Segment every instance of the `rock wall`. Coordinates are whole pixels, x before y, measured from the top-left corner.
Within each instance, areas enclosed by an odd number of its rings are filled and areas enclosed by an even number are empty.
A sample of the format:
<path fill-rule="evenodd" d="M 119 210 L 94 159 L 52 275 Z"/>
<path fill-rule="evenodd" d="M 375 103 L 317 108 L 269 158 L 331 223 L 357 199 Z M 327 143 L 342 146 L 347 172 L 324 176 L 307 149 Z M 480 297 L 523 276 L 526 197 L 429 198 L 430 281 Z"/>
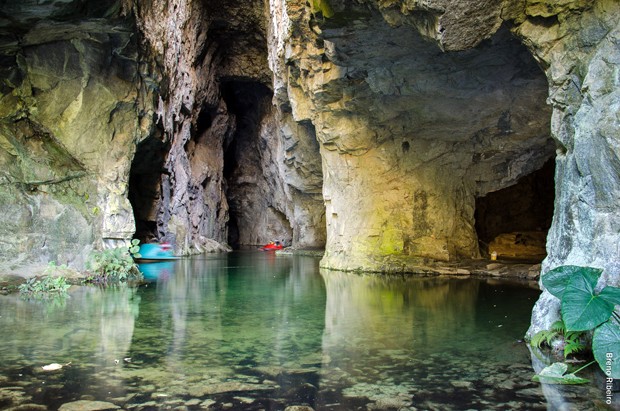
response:
<path fill-rule="evenodd" d="M 133 214 L 127 198 L 127 184 L 134 143 L 147 133 L 150 106 L 148 89 L 140 74 L 133 20 L 123 17 L 118 1 L 104 1 L 96 3 L 64 2 L 5 1 L 2 6 L 0 48 L 0 240 L 0 269 L 28 274 L 51 261 L 81 268 L 91 248 L 117 243 L 132 236 L 134 229 Z"/>
<path fill-rule="evenodd" d="M 620 252 L 619 248 L 620 218 L 620 120 L 618 116 L 620 105 L 620 29 L 617 23 L 620 17 L 620 4 L 616 1 L 577 1 L 557 3 L 540 1 L 531 3 L 526 10 L 528 18 L 520 24 L 517 30 L 546 69 L 549 86 L 549 102 L 553 108 L 551 129 L 558 146 L 556 161 L 556 189 L 555 212 L 547 243 L 548 256 L 543 265 L 543 272 L 560 265 L 568 264 L 599 267 L 605 269 L 598 285 L 620 285 Z M 545 291 L 534 309 L 530 334 L 546 328 L 558 317 L 559 301 Z"/>
<path fill-rule="evenodd" d="M 290 132 L 279 111 L 271 109 L 271 73 L 267 65 L 268 42 L 264 3 L 260 1 L 234 2 L 174 0 L 165 1 L 133 2 L 133 6 L 148 58 L 162 73 L 165 87 L 159 89 L 158 126 L 165 153 L 161 162 L 160 180 L 139 160 L 135 160 L 137 180 L 142 182 L 150 174 L 152 200 L 141 206 L 145 227 L 156 227 L 149 236 L 176 244 L 178 253 L 185 254 L 211 250 L 214 241 L 225 245 L 230 239 L 237 245 L 254 245 L 277 239 L 296 245 L 324 245 L 324 228 L 315 224 L 324 214 L 320 197 L 321 169 L 297 160 L 303 157 L 318 159 L 318 145 L 297 143 L 315 136 L 302 132 Z M 293 125 L 294 130 L 302 130 L 305 126 Z M 146 150 L 146 163 L 152 150 Z"/>
<path fill-rule="evenodd" d="M 525 47 L 497 22 L 490 24 L 494 30 L 474 32 L 476 36 L 465 44 L 451 42 L 465 34 L 451 34 L 456 28 L 444 22 L 439 38 L 429 39 L 429 32 L 419 32 L 420 27 L 430 27 L 444 20 L 425 10 L 410 15 L 370 2 L 364 7 L 347 2 L 331 2 L 335 15 L 325 18 L 298 4 L 271 2 L 274 27 L 289 28 L 280 37 L 281 47 L 272 64 L 282 84 L 276 83 L 276 98 L 288 101 L 295 121 L 312 121 L 320 142 L 324 177 L 323 192 L 326 209 L 327 241 L 323 267 L 349 270 L 382 271 L 411 271 L 424 258 L 447 260 L 477 257 L 479 252 L 474 223 L 475 198 L 513 184 L 520 178 L 539 168 L 554 155 L 554 144 L 549 134 L 550 111 L 546 104 L 547 86 L 544 75 Z"/>

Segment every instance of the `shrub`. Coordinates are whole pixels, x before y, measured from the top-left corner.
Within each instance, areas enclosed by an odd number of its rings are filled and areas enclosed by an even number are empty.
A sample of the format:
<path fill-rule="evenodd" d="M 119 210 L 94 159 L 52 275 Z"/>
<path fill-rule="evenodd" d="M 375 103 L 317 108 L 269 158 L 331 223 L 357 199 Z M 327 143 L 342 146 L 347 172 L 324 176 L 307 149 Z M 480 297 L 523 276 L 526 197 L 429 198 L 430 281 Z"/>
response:
<path fill-rule="evenodd" d="M 140 278 L 141 276 L 137 266 L 134 261 L 134 257 L 139 257 L 139 240 L 133 239 L 129 248 L 121 247 L 92 252 L 87 262 L 87 268 L 92 274 L 91 280 L 95 282 L 123 281 L 129 278 Z"/>

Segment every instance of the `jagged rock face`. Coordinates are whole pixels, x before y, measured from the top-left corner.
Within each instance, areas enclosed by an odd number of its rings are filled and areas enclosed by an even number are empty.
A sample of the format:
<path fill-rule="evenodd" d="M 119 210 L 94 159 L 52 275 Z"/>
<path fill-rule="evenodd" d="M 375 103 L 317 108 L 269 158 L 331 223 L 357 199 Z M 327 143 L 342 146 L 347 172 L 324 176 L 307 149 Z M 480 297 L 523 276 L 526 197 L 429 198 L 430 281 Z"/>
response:
<path fill-rule="evenodd" d="M 526 11 L 535 18 L 524 21 L 517 31 L 527 39 L 536 56 L 545 66 L 550 89 L 549 101 L 553 108 L 552 131 L 559 147 L 556 159 L 556 196 L 554 217 L 547 241 L 548 256 L 543 265 L 543 272 L 560 265 L 568 264 L 599 267 L 605 269 L 598 286 L 620 284 L 620 254 L 618 249 L 620 226 L 620 194 L 619 127 L 620 91 L 618 80 L 618 68 L 620 64 L 620 29 L 617 23 L 620 18 L 620 4 L 615 1 L 601 1 L 593 2 L 576 1 L 558 5 L 553 2 L 538 2 Z M 547 329 L 558 316 L 559 301 L 545 290 L 534 310 L 530 332 Z"/>
<path fill-rule="evenodd" d="M 554 153 L 555 146 L 549 134 L 550 111 L 545 102 L 547 87 L 545 78 L 526 48 L 504 28 L 482 43 L 479 36 L 476 48 L 446 53 L 410 25 L 389 26 L 379 10 L 331 2 L 336 15 L 323 21 L 315 19 L 308 10 L 287 4 L 287 19 L 297 28 L 280 55 L 287 65 L 280 65 L 286 85 L 279 89 L 290 101 L 294 119 L 313 121 L 321 145 L 324 179 L 323 189 L 327 220 L 327 245 L 323 265 L 330 268 L 387 271 L 411 270 L 421 257 L 446 260 L 479 256 L 474 225 L 475 198 L 513 184 L 520 178 L 541 167 Z"/>
<path fill-rule="evenodd" d="M 160 135 L 144 152 L 144 160 L 136 157 L 132 175 L 137 182 L 136 205 L 139 225 L 148 233 L 141 235 L 175 243 L 178 252 L 184 254 L 204 251 L 207 238 L 223 243 L 230 240 L 236 245 L 254 245 L 277 239 L 290 244 L 323 246 L 325 227 L 314 223 L 321 220 L 324 213 L 320 196 L 321 168 L 294 160 L 303 157 L 312 160 L 318 159 L 318 145 L 298 142 L 314 138 L 313 134 L 288 132 L 278 111 L 271 109 L 271 74 L 267 66 L 267 50 L 265 10 L 261 1 L 239 2 L 168 1 L 135 2 L 133 6 L 150 60 L 159 67 L 166 81 L 166 87 L 161 89 L 158 113 Z M 147 181 L 146 190 L 140 190 L 140 181 Z"/>
<path fill-rule="evenodd" d="M 148 132 L 140 121 L 145 115 L 148 120 L 149 103 L 141 99 L 149 94 L 140 80 L 133 21 L 121 16 L 119 3 L 115 1 L 92 2 L 60 1 L 43 3 L 31 1 L 4 1 L 0 18 L 0 69 L 2 73 L 0 89 L 0 236 L 0 266 L 7 271 L 30 265 L 45 264 L 50 261 L 82 267 L 89 250 L 108 242 L 131 238 L 134 228 L 132 211 L 127 198 L 127 180 L 134 142 Z"/>

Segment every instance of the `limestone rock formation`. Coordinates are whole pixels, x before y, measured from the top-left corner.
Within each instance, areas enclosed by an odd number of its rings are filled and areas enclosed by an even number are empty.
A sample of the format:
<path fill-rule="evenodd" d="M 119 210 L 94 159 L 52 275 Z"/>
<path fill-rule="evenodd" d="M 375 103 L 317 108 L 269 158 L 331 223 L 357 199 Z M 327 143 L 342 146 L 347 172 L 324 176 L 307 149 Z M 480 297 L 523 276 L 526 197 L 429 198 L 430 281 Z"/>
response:
<path fill-rule="evenodd" d="M 620 29 L 617 23 L 620 16 L 620 3 L 613 1 L 598 1 L 594 2 L 576 1 L 560 3 L 537 1 L 525 10 L 532 16 L 518 27 L 517 32 L 525 38 L 537 59 L 545 66 L 549 85 L 549 101 L 553 109 L 551 129 L 558 146 L 556 161 L 556 196 L 554 217 L 547 241 L 548 256 L 543 265 L 543 272 L 560 265 L 570 264 L 603 268 L 604 272 L 598 286 L 609 284 L 617 286 L 620 282 L 620 253 L 618 248 L 620 228 L 620 169 L 619 152 L 620 131 L 618 114 L 620 106 L 620 89 L 618 79 L 618 68 L 620 64 Z M 534 309 L 531 332 L 547 329 L 557 316 L 559 301 L 545 291 Z"/>
<path fill-rule="evenodd" d="M 318 157 L 318 146 L 309 146 L 314 152 L 299 154 L 295 141 L 315 137 L 299 133 L 291 134 L 281 127 L 277 111 L 270 108 L 271 76 L 267 63 L 267 23 L 262 2 L 255 1 L 224 4 L 218 2 L 176 1 L 132 2 L 140 32 L 145 36 L 146 57 L 159 67 L 166 82 L 166 89 L 161 88 L 158 112 L 158 133 L 165 146 L 155 144 L 160 152 L 157 170 L 142 166 L 153 154 L 149 148 L 134 159 L 136 181 L 148 180 L 151 201 L 136 208 L 140 226 L 147 232 L 143 235 L 176 243 L 178 253 L 187 254 L 204 250 L 198 245 L 200 238 L 208 238 L 224 244 L 231 240 L 235 245 L 254 245 L 277 239 L 298 244 L 323 245 L 325 233 L 321 225 L 307 224 L 319 220 L 323 214 L 320 194 L 321 170 L 315 166 L 299 165 L 294 158 L 302 156 Z M 303 176 L 303 169 L 313 170 Z"/>
<path fill-rule="evenodd" d="M 476 198 L 509 185 L 542 166 L 554 153 L 554 144 L 549 135 L 550 112 L 545 101 L 547 86 L 544 75 L 526 48 L 505 29 L 496 24 L 493 33 L 477 32 L 478 37 L 462 45 L 450 43 L 448 33 L 458 28 L 448 26 L 440 43 L 429 40 L 428 33 L 418 33 L 419 27 L 438 23 L 427 11 L 398 20 L 393 9 L 367 2 L 371 7 L 332 2 L 334 17 L 322 21 L 305 8 L 288 4 L 286 16 L 289 22 L 276 25 L 296 27 L 272 63 L 283 85 L 276 88 L 278 99 L 289 101 L 295 121 L 312 121 L 320 142 L 324 176 L 323 189 L 327 222 L 327 243 L 323 267 L 380 271 L 410 271 L 421 257 L 444 260 L 478 257 L 479 250 L 474 224 L 474 206 Z"/>
<path fill-rule="evenodd" d="M 477 256 L 478 248 L 473 218 L 475 198 L 511 185 L 555 156 L 555 211 L 547 242 L 547 257 L 542 271 L 563 264 L 593 265 L 606 269 L 600 283 L 618 283 L 620 276 L 618 247 L 619 218 L 618 103 L 618 21 L 620 6 L 616 1 L 479 0 L 475 1 L 319 1 L 312 4 L 329 3 L 329 13 L 294 2 L 270 1 L 274 31 L 270 65 L 275 72 L 274 89 L 277 104 L 289 108 L 295 121 L 312 122 L 321 145 L 327 230 L 326 253 L 321 265 L 332 268 L 386 271 L 410 271 L 418 258 L 450 259 Z M 532 331 L 545 327 L 557 317 L 557 301 L 545 292 L 534 313 Z"/>
<path fill-rule="evenodd" d="M 562 264 L 592 265 L 606 269 L 600 285 L 619 282 L 620 270 L 618 239 L 620 230 L 619 89 L 620 4 L 614 0 L 315 0 L 311 1 L 129 0 L 33 2 L 3 1 L 0 20 L 0 258 L 4 270 L 55 261 L 81 268 L 88 250 L 132 238 L 173 242 L 179 255 L 280 240 L 299 247 L 325 247 L 324 268 L 385 272 L 410 272 L 425 259 L 449 261 L 478 258 L 486 243 L 516 227 L 502 224 L 480 228 L 482 222 L 512 215 L 523 223 L 519 230 L 545 232 L 548 220 L 507 212 L 490 215 L 475 208 L 511 203 L 510 196 L 497 201 L 487 198 L 529 178 L 546 163 L 555 162 L 555 202 L 543 271 Z M 534 332 L 557 317 L 557 301 L 545 292 L 534 313 Z"/>
<path fill-rule="evenodd" d="M 0 88 L 0 263 L 4 271 L 23 270 L 52 261 L 82 267 L 89 250 L 106 242 L 116 243 L 132 236 L 134 229 L 132 209 L 127 199 L 127 178 L 135 141 L 147 133 L 141 122 L 149 117 L 148 93 L 141 79 L 137 62 L 138 52 L 133 21 L 121 15 L 117 2 L 105 1 L 97 3 L 60 2 L 4 1 L 0 18 L 0 69 L 2 76 Z"/>

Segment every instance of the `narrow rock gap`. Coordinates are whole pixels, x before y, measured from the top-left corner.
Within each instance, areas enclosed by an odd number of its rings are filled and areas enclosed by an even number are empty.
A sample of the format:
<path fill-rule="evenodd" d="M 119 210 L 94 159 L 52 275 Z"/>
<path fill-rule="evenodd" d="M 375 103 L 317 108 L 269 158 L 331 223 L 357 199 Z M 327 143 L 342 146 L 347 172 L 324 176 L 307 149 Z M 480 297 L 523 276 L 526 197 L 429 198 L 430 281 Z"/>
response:
<path fill-rule="evenodd" d="M 224 177 L 226 181 L 226 196 L 229 206 L 228 243 L 234 248 L 253 246 L 276 240 L 290 243 L 292 238 L 292 227 L 285 214 L 283 207 L 279 205 L 278 198 L 282 193 L 281 180 L 278 176 L 279 170 L 272 157 L 275 157 L 278 144 L 273 124 L 272 92 L 269 88 L 259 82 L 231 79 L 222 82 L 221 93 L 229 111 L 236 118 L 236 130 L 224 153 Z"/>

